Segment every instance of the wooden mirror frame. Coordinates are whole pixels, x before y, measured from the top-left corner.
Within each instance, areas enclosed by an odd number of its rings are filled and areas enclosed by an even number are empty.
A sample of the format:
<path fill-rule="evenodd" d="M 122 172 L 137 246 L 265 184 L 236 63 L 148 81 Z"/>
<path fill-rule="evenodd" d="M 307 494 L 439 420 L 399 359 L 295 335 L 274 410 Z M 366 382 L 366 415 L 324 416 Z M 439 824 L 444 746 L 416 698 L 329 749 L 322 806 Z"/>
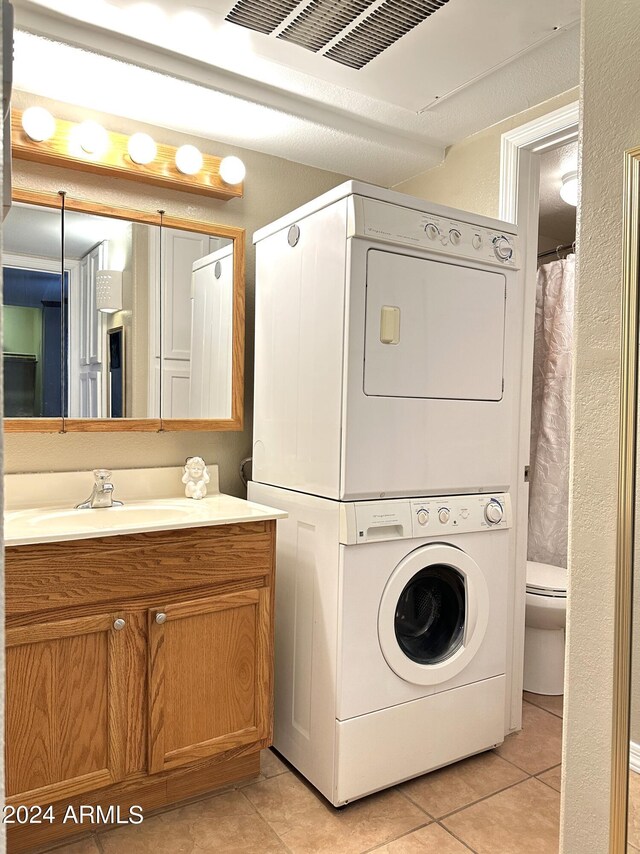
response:
<path fill-rule="evenodd" d="M 616 591 L 614 625 L 614 660 L 610 824 L 609 854 L 624 854 L 627 850 L 628 793 L 630 753 L 630 711 L 635 523 L 638 397 L 638 364 L 640 293 L 639 289 L 640 261 L 640 147 L 624 152 L 623 280 L 622 284 L 619 464 L 616 554 Z"/>
<path fill-rule="evenodd" d="M 185 219 L 132 209 L 112 207 L 87 200 L 65 198 L 65 210 L 91 214 L 226 238 L 233 240 L 234 256 L 232 362 L 232 413 L 229 419 L 165 419 L 161 417 L 144 419 L 128 418 L 111 419 L 105 418 L 83 419 L 62 417 L 58 418 L 4 418 L 4 430 L 9 433 L 16 432 L 60 433 L 71 432 L 151 432 L 174 431 L 239 431 L 243 429 L 245 320 L 245 229 L 216 223 Z M 44 193 L 21 188 L 13 188 L 12 201 L 53 208 L 60 208 L 60 196 L 55 193 Z"/>

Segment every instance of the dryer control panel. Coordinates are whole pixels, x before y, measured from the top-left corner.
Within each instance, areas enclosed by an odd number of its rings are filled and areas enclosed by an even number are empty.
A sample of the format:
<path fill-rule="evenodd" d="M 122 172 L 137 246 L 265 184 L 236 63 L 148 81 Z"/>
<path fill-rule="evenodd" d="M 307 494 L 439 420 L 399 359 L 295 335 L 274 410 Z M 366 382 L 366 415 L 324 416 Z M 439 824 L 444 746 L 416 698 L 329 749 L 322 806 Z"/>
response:
<path fill-rule="evenodd" d="M 450 218 L 440 213 L 430 213 L 403 207 L 376 200 L 355 197 L 349 235 L 406 245 L 448 255 L 515 269 L 518 265 L 517 238 L 508 227 L 500 228 L 501 223 L 496 222 L 491 226 L 486 225 L 482 217 L 475 223 Z"/>
<path fill-rule="evenodd" d="M 486 494 L 461 495 L 382 501 L 345 503 L 341 505 L 340 542 L 346 545 L 400 539 L 450 536 L 463 533 L 506 529 L 512 526 L 511 502 L 509 493 L 490 493 Z"/>

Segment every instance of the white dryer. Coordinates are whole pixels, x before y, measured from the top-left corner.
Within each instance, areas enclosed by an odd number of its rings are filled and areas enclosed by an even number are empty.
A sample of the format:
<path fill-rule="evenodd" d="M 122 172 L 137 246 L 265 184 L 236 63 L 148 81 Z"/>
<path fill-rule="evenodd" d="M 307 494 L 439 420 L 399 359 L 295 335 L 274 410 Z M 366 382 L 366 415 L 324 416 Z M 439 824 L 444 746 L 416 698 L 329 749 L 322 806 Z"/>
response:
<path fill-rule="evenodd" d="M 510 489 L 514 479 L 521 362 L 522 292 L 517 271 L 517 239 L 512 225 L 442 207 L 395 192 L 350 181 L 256 233 L 256 333 L 253 477 L 257 481 L 342 500 Z"/>
<path fill-rule="evenodd" d="M 505 733 L 505 683 L 509 572 L 509 530 L 512 518 L 509 494 L 497 493 L 369 502 L 344 503 L 251 482 L 249 499 L 288 511 L 288 519 L 279 521 L 277 544 L 276 610 L 275 747 L 336 806 L 502 743 Z"/>

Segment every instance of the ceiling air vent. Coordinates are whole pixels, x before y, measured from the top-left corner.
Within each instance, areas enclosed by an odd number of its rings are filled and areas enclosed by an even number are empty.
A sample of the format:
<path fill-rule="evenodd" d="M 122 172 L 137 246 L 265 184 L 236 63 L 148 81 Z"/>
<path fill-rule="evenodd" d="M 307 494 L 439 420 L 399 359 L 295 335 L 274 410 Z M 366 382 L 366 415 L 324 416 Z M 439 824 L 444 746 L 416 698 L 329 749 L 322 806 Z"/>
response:
<path fill-rule="evenodd" d="M 312 0 L 300 13 L 277 37 L 294 43 L 314 52 L 318 52 L 347 27 L 372 4 L 375 0 Z"/>
<path fill-rule="evenodd" d="M 325 56 L 355 69 L 360 69 L 420 23 L 444 5 L 449 0 L 419 0 L 415 2 L 408 0 L 388 0 L 378 7 L 326 52 Z"/>
<path fill-rule="evenodd" d="M 293 11 L 299 4 L 299 0 L 256 0 L 238 0 L 224 19 L 238 25 L 267 34 L 273 32 Z"/>

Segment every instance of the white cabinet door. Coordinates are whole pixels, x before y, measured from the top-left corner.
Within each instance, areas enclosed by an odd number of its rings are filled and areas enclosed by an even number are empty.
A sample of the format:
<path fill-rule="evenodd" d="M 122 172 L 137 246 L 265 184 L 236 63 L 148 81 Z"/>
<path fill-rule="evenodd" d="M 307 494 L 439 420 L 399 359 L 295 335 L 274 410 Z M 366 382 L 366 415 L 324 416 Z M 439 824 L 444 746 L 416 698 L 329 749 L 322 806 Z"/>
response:
<path fill-rule="evenodd" d="M 103 269 L 105 260 L 105 244 L 101 243 L 80 260 L 80 279 L 77 297 L 79 304 L 77 311 L 74 306 L 70 306 L 70 315 L 79 328 L 79 363 L 78 370 L 70 370 L 70 380 L 79 383 L 79 395 L 76 389 L 69 390 L 70 417 L 89 418 L 104 417 L 106 413 L 105 386 L 103 382 L 103 355 L 105 344 L 105 322 L 104 315 L 96 309 L 96 275 L 99 269 Z M 77 352 L 72 346 L 71 353 Z"/>
<path fill-rule="evenodd" d="M 162 239 L 163 345 L 163 359 L 182 360 L 188 361 L 190 357 L 191 341 L 191 281 L 194 262 L 209 254 L 209 236 L 175 229 L 164 229 Z"/>

